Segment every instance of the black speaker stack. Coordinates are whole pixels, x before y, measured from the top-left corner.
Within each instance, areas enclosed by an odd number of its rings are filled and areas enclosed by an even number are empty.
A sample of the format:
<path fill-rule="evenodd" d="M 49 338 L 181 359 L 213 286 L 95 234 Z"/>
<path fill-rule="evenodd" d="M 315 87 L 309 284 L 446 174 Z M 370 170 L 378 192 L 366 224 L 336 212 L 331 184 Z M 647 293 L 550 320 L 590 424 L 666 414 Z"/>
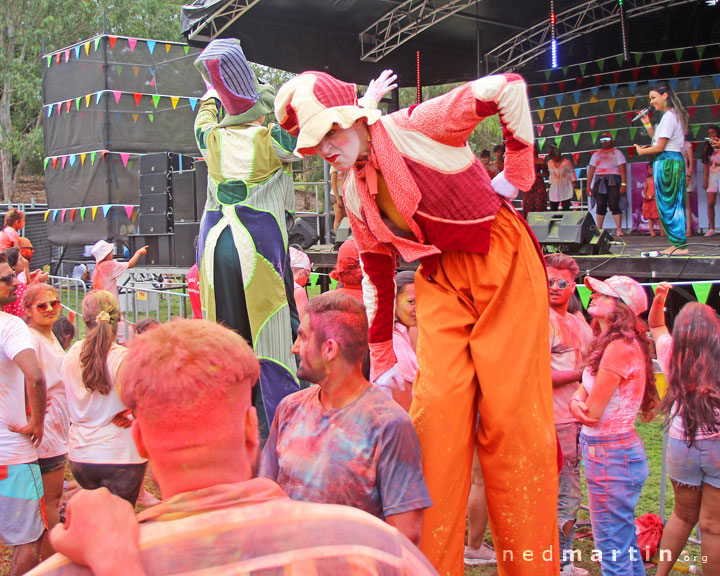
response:
<path fill-rule="evenodd" d="M 195 239 L 198 234 L 207 192 L 207 167 L 203 160 L 168 152 L 142 155 L 140 161 L 140 204 L 138 218 L 138 234 L 129 236 L 130 253 L 144 245 L 148 245 L 147 255 L 139 259 L 138 266 L 167 266 L 190 267 L 195 263 Z"/>
<path fill-rule="evenodd" d="M 545 253 L 554 252 L 561 252 L 571 255 L 598 255 L 610 253 L 610 245 L 611 235 L 606 231 L 597 229 L 593 216 L 587 211 L 558 211 L 554 212 L 532 212 L 528 214 L 527 222 Z"/>

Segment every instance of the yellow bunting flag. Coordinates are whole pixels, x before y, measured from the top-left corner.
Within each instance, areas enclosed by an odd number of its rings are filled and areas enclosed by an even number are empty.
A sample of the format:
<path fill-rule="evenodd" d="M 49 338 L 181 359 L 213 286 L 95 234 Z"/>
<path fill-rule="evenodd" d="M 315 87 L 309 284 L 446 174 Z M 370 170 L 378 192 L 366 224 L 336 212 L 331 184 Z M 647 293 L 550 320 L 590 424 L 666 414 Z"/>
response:
<path fill-rule="evenodd" d="M 714 100 L 717 105 L 719 98 L 720 100 L 720 89 L 713 89 L 712 92 L 714 99 Z"/>
<path fill-rule="evenodd" d="M 91 100 L 92 94 L 89 94 L 85 96 L 85 103 L 86 107 L 90 107 L 89 106 Z"/>
<path fill-rule="evenodd" d="M 81 166 L 84 166 L 84 162 L 86 157 L 86 153 L 81 153 L 80 156 L 81 162 Z"/>
<path fill-rule="evenodd" d="M 168 43 L 165 44 L 166 52 L 169 53 L 171 47 L 172 46 Z"/>
<path fill-rule="evenodd" d="M 598 97 L 595 93 L 595 95 L 592 95 L 589 101 L 589 102 L 593 103 L 598 101 Z"/>
<path fill-rule="evenodd" d="M 135 77 L 137 77 L 139 73 L 139 67 L 137 66 L 133 66 L 132 69 Z"/>
<path fill-rule="evenodd" d="M 608 103 L 609 109 L 611 112 L 613 111 L 617 101 L 617 99 L 608 99 Z"/>
<path fill-rule="evenodd" d="M 572 112 L 573 110 L 574 117 L 577 117 L 579 110 L 579 108 L 580 104 L 575 104 L 571 105 Z"/>
<path fill-rule="evenodd" d="M 89 55 L 90 43 L 89 41 L 84 44 L 84 46 L 86 55 Z"/>
<path fill-rule="evenodd" d="M 139 117 L 139 115 L 138 113 L 134 113 L 132 114 L 133 122 L 136 123 Z"/>
<path fill-rule="evenodd" d="M 537 110 L 539 118 L 541 122 L 544 121 L 545 110 L 543 109 Z M 717 97 L 716 100 L 717 102 Z"/>
<path fill-rule="evenodd" d="M 557 119 L 559 119 L 561 114 L 562 108 L 563 107 L 555 107 L 554 110 L 556 118 Z"/>
<path fill-rule="evenodd" d="M 179 97 L 175 96 L 171 96 L 171 101 L 173 109 L 175 109 L 178 103 L 179 99 Z"/>
<path fill-rule="evenodd" d="M 47 221 L 48 216 L 50 211 L 48 210 L 46 210 L 44 214 L 44 221 Z"/>
<path fill-rule="evenodd" d="M 93 222 L 95 219 L 98 208 L 97 206 L 93 206 L 91 209 L 91 214 Z"/>
<path fill-rule="evenodd" d="M 699 91 L 691 91 L 690 94 L 693 105 L 695 105 L 697 101 L 699 95 Z"/>
<path fill-rule="evenodd" d="M 636 99 L 636 97 L 628 97 L 627 100 L 629 110 L 632 110 L 634 106 Z"/>

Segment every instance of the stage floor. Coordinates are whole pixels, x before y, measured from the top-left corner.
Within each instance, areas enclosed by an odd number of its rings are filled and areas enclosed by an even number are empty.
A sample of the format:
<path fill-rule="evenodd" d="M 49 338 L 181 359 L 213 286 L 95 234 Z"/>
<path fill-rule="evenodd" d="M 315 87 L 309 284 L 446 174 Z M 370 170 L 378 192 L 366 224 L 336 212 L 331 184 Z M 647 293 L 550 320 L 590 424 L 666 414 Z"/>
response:
<path fill-rule="evenodd" d="M 699 236 L 688 237 L 686 246 L 690 253 L 686 255 L 665 256 L 659 253 L 670 245 L 664 237 L 629 234 L 619 238 L 614 238 L 611 247 L 611 254 L 592 256 L 574 256 L 581 268 L 581 273 L 597 276 L 602 278 L 617 274 L 627 275 L 642 281 L 720 280 L 720 235 L 711 237 Z"/>

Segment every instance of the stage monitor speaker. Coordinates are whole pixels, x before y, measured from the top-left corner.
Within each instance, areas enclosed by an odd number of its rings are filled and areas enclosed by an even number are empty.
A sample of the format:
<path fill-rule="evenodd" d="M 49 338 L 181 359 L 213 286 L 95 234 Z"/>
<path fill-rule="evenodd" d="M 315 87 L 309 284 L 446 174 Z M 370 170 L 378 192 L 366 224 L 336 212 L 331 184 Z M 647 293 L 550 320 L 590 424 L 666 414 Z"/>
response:
<path fill-rule="evenodd" d="M 182 172 L 174 171 L 169 173 L 170 177 L 170 182 L 173 198 L 173 216 L 175 222 L 190 222 L 195 221 L 195 210 L 194 171 L 187 170 Z"/>
<path fill-rule="evenodd" d="M 569 254 L 588 255 L 609 253 L 609 245 L 610 235 L 606 232 L 600 232 L 597 228 L 593 216 L 587 211 L 560 211 L 556 212 L 532 212 L 528 214 L 527 222 L 545 252 L 561 252 Z"/>
<path fill-rule="evenodd" d="M 195 238 L 199 235 L 200 222 L 185 222 L 179 223 L 175 222 L 175 237 L 174 241 L 175 245 L 175 266 L 192 267 L 196 262 Z"/>
<path fill-rule="evenodd" d="M 140 157 L 140 174 L 166 173 L 172 171 L 179 171 L 192 170 L 194 161 L 192 157 L 168 152 L 145 154 Z"/>
<path fill-rule="evenodd" d="M 175 266 L 174 239 L 173 234 L 147 234 L 145 235 L 132 235 L 128 237 L 130 254 L 145 245 L 148 245 L 147 254 L 140 256 L 137 266 Z"/>
<path fill-rule="evenodd" d="M 168 192 L 150 194 L 146 193 L 140 195 L 139 215 L 156 214 L 165 214 L 173 212 L 173 208 L 172 195 Z"/>
<path fill-rule="evenodd" d="M 194 186 L 195 192 L 195 218 L 198 222 L 201 220 L 207 198 L 207 192 L 208 178 L 207 165 L 205 161 L 199 160 L 195 162 L 195 171 L 194 169 L 195 182 Z"/>
<path fill-rule="evenodd" d="M 297 218 L 294 224 L 288 233 L 288 245 L 299 245 L 303 250 L 307 249 L 316 244 L 319 239 L 319 236 L 313 226 L 301 218 Z"/>

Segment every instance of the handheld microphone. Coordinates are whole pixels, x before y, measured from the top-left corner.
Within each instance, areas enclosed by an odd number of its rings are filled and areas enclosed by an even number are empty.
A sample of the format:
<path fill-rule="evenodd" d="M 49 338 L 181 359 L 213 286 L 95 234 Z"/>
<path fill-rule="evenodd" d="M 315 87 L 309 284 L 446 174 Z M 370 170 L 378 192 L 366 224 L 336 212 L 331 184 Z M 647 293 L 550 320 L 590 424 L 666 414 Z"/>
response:
<path fill-rule="evenodd" d="M 635 117 L 633 118 L 631 122 L 634 122 L 640 119 L 643 115 L 647 114 L 651 114 L 653 107 L 652 105 L 648 106 L 648 107 L 637 113 Z"/>

